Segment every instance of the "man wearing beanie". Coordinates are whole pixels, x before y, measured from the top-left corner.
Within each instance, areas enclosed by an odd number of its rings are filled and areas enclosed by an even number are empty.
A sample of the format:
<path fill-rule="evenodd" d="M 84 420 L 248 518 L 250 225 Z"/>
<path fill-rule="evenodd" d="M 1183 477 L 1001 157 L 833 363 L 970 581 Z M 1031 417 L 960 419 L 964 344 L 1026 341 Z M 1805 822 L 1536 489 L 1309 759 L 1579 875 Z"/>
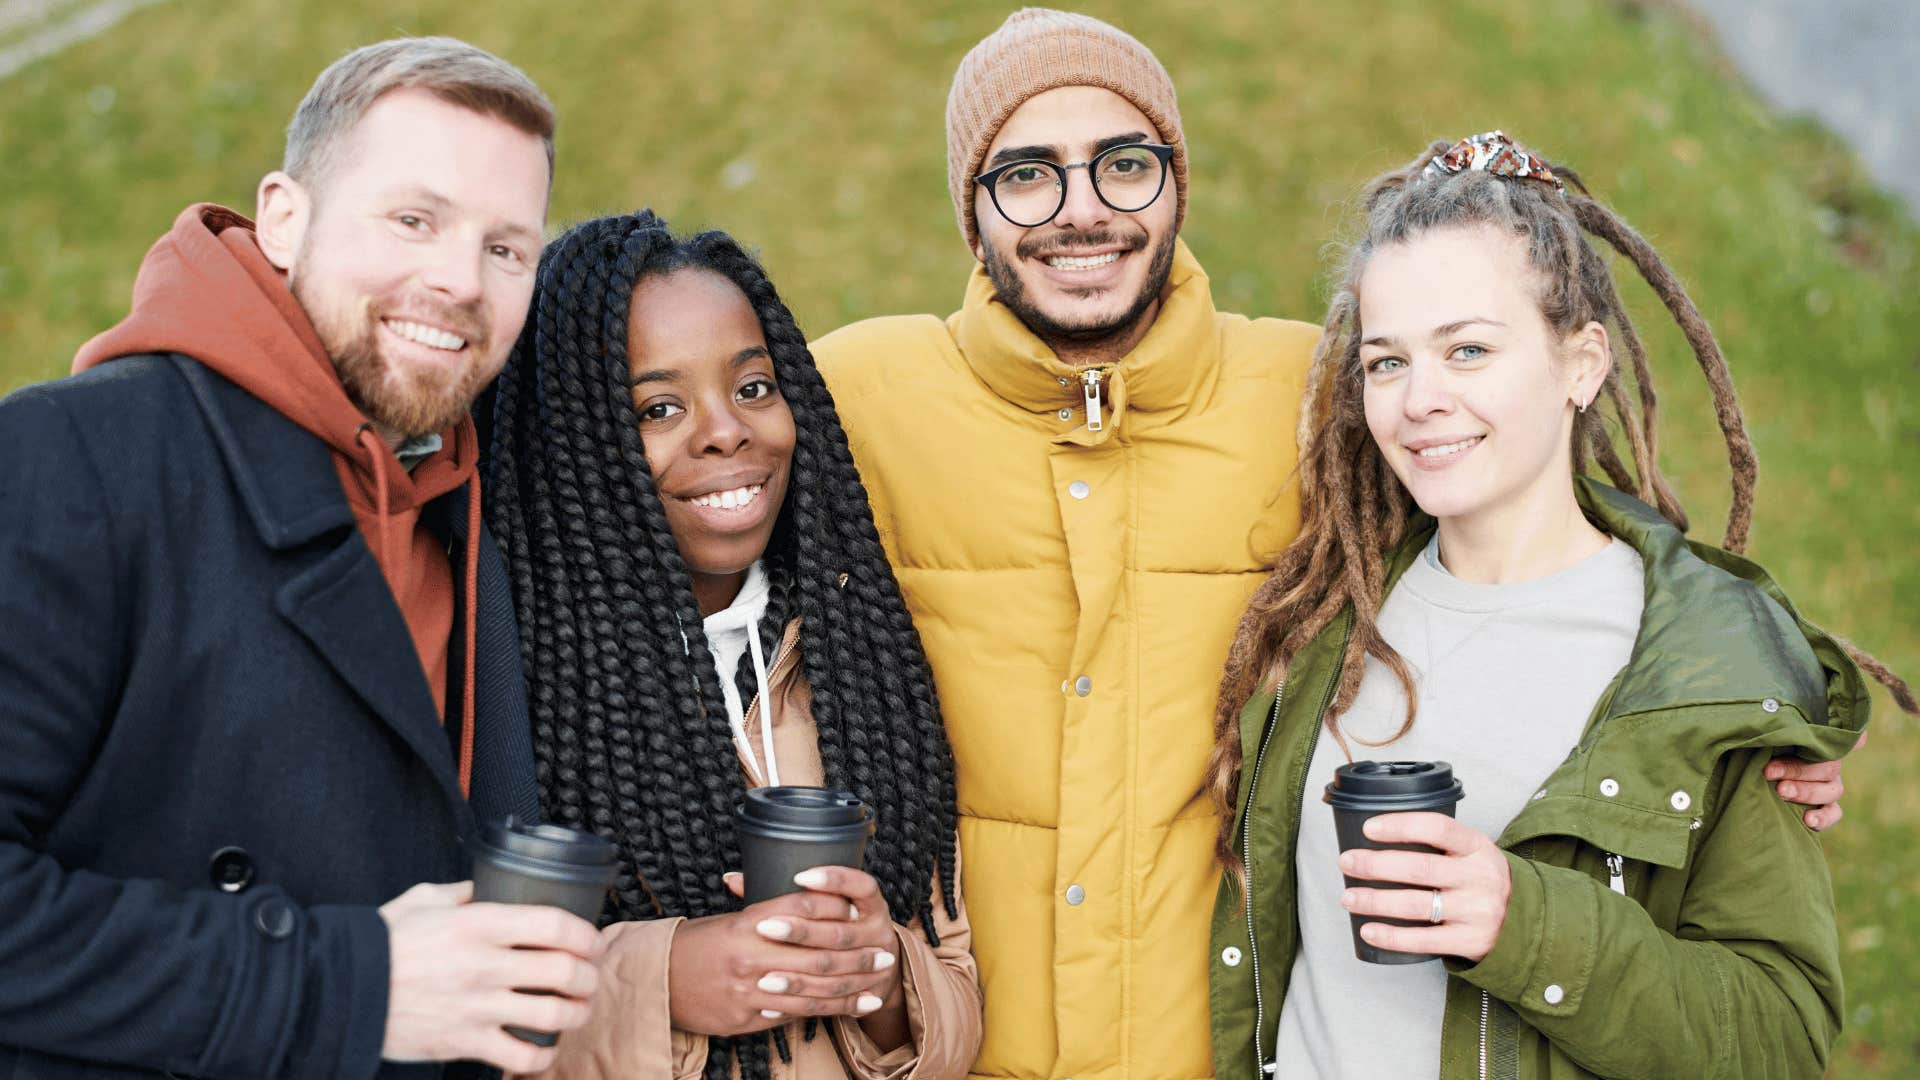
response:
<path fill-rule="evenodd" d="M 424 37 L 356 49 L 323 72 L 290 124 L 284 166 L 260 180 L 254 220 L 210 203 L 187 207 L 151 249 L 135 283 L 132 314 L 82 348 L 73 377 L 21 390 L 0 403 L 0 924 L 0 1076 L 89 1077 L 427 1078 L 444 1072 L 431 1062 L 474 1059 L 519 1072 L 544 1068 L 556 1053 L 509 1036 L 502 1024 L 552 1031 L 585 1023 L 600 945 L 592 924 L 552 908 L 471 903 L 463 844 L 480 820 L 539 811 L 507 573 L 481 526 L 472 397 L 502 366 L 528 311 L 551 183 L 553 106 L 518 68 L 462 41 Z"/>
<path fill-rule="evenodd" d="M 1193 1078 L 1210 1076 L 1207 933 L 1220 874 L 1211 854 L 1217 824 L 1203 789 L 1218 679 L 1242 607 L 1297 526 L 1297 504 L 1284 490 L 1294 465 L 1297 411 L 1317 326 L 1216 312 L 1204 269 L 1177 237 L 1189 196 L 1186 153 L 1174 91 L 1165 69 L 1141 43 L 1110 25 L 1079 15 L 1032 8 L 1016 13 L 961 61 L 947 107 L 949 182 L 962 237 L 979 260 L 954 315 L 880 318 L 841 329 L 815 344 L 934 671 L 954 746 L 974 945 L 984 983 L 987 1033 L 975 1074 L 998 1077 Z"/>

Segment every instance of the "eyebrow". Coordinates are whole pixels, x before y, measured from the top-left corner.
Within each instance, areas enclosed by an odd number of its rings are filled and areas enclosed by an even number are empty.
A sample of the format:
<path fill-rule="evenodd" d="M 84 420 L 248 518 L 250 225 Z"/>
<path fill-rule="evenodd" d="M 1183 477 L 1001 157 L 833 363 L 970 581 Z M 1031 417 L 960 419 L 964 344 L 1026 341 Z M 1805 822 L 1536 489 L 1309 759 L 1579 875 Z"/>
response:
<path fill-rule="evenodd" d="M 1005 147 L 993 155 L 986 165 L 989 169 L 1008 162 L 1026 160 L 1042 160 L 1058 162 L 1063 155 L 1058 145 L 1033 144 L 1029 145 Z M 1104 138 L 1093 144 L 1092 157 L 1116 146 L 1147 141 L 1149 137 L 1146 133 L 1135 131 Z"/>
<path fill-rule="evenodd" d="M 629 387 L 637 387 L 644 384 L 679 381 L 686 375 L 680 368 L 661 368 L 647 371 L 629 379 Z M 771 359 L 770 351 L 764 346 L 754 345 L 739 350 L 729 361 L 729 368 L 737 368 L 759 358 Z"/>
<path fill-rule="evenodd" d="M 1468 317 L 1436 327 L 1428 336 L 1430 340 L 1447 337 L 1469 326 L 1480 325 L 1503 328 L 1507 325 L 1499 321 L 1483 317 Z M 1398 344 L 1399 338 L 1392 335 L 1383 335 L 1364 339 L 1362 345 L 1382 347 Z"/>

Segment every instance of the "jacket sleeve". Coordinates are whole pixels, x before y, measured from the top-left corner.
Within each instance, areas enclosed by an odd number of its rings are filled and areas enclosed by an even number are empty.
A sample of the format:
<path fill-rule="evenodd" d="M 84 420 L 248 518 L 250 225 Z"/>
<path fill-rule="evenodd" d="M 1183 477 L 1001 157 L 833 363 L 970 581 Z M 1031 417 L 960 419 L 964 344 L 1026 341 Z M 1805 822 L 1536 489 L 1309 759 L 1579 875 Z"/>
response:
<path fill-rule="evenodd" d="M 1841 975 L 1832 890 L 1823 855 L 1794 808 L 1776 799 L 1763 776 L 1766 754 L 1742 751 L 1724 759 L 1720 795 L 1725 807 L 1695 849 L 1675 933 L 1662 930 L 1638 904 L 1577 869 L 1536 864 L 1508 854 L 1514 886 L 1505 926 L 1494 949 L 1476 966 L 1455 968 L 1457 974 L 1500 999 L 1584 1068 L 1608 1076 L 1804 1077 L 1821 1075 L 1842 1022 Z"/>
<path fill-rule="evenodd" d="M 372 908 L 300 908 L 278 890 L 265 887 L 242 896 L 180 889 L 159 881 L 122 879 L 64 866 L 44 850 L 43 840 L 90 768 L 95 747 L 111 730 L 128 664 L 125 624 L 133 603 L 123 545 L 99 467 L 55 394 L 29 388 L 0 403 L 0 1045 L 98 1063 L 213 1077 L 366 1077 L 378 1070 L 386 1010 L 387 940 L 384 924 Z"/>
<path fill-rule="evenodd" d="M 602 931 L 605 948 L 599 966 L 599 979 L 587 1025 L 560 1038 L 557 1062 L 541 1075 L 542 1080 L 622 1080 L 629 1077 L 656 1077 L 677 1080 L 699 1080 L 706 1068 L 708 1040 L 705 1036 L 673 1029 L 671 1021 L 668 975 L 673 940 L 683 918 L 614 923 Z"/>
<path fill-rule="evenodd" d="M 956 919 L 946 918 L 944 901 L 936 884 L 932 907 L 939 947 L 929 945 L 918 919 L 905 926 L 895 925 L 909 1023 L 910 1043 L 882 1053 L 854 1017 L 834 1017 L 828 1026 L 847 1073 L 856 1080 L 941 1080 L 966 1076 L 979 1052 L 983 1035 L 983 1002 L 977 967 L 970 950 L 971 935 L 956 856 Z"/>

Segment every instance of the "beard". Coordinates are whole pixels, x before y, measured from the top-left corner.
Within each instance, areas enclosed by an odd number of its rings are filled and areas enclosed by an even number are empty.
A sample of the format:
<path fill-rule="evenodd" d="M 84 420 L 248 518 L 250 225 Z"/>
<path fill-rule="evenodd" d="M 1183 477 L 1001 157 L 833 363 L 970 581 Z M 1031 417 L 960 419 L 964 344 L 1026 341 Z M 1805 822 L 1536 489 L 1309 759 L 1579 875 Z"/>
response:
<path fill-rule="evenodd" d="M 491 350 L 483 304 L 452 305 L 418 300 L 406 303 L 378 296 L 340 314 L 329 314 L 303 286 L 313 278 L 297 269 L 292 276 L 292 291 L 307 313 L 350 401 L 378 428 L 408 438 L 443 431 L 457 424 L 495 373 L 494 366 L 481 361 Z M 382 319 L 389 316 L 440 327 L 466 341 L 456 361 L 443 367 L 397 362 L 384 351 L 381 336 Z"/>
<path fill-rule="evenodd" d="M 1147 274 L 1140 290 L 1119 316 L 1078 323 L 1052 318 L 1029 299 L 1015 265 L 1004 259 L 993 245 L 982 238 L 983 263 L 999 298 L 1043 343 L 1070 342 L 1084 346 L 1122 337 L 1135 327 L 1160 296 L 1169 277 L 1176 236 L 1170 229 L 1151 252 Z M 1015 248 L 1017 258 L 1034 259 L 1046 255 L 1067 254 L 1076 248 L 1093 248 L 1127 242 L 1129 253 L 1146 246 L 1145 230 L 1131 240 L 1111 231 L 1044 237 L 1025 236 Z M 1096 290 L 1068 290 L 1068 295 L 1078 298 L 1093 295 Z"/>

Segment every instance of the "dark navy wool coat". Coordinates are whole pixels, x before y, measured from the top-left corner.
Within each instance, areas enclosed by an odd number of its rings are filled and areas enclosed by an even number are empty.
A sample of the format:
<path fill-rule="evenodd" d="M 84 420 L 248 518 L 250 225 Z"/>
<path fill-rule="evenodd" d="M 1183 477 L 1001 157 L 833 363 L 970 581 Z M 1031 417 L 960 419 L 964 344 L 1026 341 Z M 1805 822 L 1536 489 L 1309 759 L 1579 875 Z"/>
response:
<path fill-rule="evenodd" d="M 529 727 L 506 573 L 489 536 L 480 536 L 476 747 L 471 807 L 456 784 L 456 731 L 443 728 L 404 621 L 352 517 L 327 446 L 244 391 L 185 356 L 118 359 L 79 376 L 21 390 L 0 403 L 0 1079 L 140 1076 L 339 1078 L 437 1074 L 437 1068 L 381 1068 L 389 941 L 376 907 L 418 882 L 462 880 L 475 816 L 537 815 Z M 464 560 L 465 490 L 430 505 L 422 520 L 443 522 L 454 567 Z M 457 702 L 462 650 L 455 647 L 450 702 Z"/>

